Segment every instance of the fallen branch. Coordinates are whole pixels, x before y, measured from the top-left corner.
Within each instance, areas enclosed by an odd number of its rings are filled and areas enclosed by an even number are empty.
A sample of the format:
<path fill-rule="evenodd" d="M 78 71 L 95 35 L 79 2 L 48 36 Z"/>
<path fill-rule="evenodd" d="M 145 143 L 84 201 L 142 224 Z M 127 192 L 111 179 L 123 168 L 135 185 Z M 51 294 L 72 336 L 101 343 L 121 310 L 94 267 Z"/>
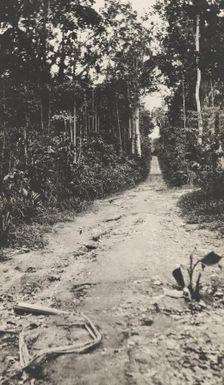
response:
<path fill-rule="evenodd" d="M 70 313 L 65 311 L 59 310 L 52 308 L 40 305 L 29 304 L 22 302 L 21 302 L 14 306 L 14 311 L 17 313 L 21 314 L 25 313 L 29 313 L 41 315 L 55 315 L 70 314 Z"/>
<path fill-rule="evenodd" d="M 100 343 L 101 339 L 101 335 L 94 325 L 91 320 L 87 318 L 84 314 L 81 314 L 81 316 L 85 319 L 86 323 L 85 321 L 85 327 L 91 336 L 94 341 L 99 341 Z"/>
<path fill-rule="evenodd" d="M 41 350 L 36 354 L 32 357 L 29 354 L 27 346 L 25 341 L 25 337 L 24 332 L 20 332 L 19 344 L 20 360 L 21 366 L 23 370 L 27 370 L 34 369 L 48 359 L 59 355 L 66 354 L 83 354 L 95 348 L 100 344 L 102 337 L 101 335 L 92 322 L 84 315 L 82 315 L 83 319 L 84 319 L 83 323 L 83 327 L 85 327 L 91 337 L 92 341 L 83 344 L 77 345 L 61 346 L 53 348 Z M 74 325 L 73 323 L 69 326 Z"/>

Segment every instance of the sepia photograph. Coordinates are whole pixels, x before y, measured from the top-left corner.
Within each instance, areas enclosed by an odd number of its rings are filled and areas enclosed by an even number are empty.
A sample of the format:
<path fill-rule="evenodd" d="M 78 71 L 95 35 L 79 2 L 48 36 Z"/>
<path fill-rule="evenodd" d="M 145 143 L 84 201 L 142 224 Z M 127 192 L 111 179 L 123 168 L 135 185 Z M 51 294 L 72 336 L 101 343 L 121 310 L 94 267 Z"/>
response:
<path fill-rule="evenodd" d="M 224 87 L 224 0 L 0 0 L 0 385 L 224 385 Z"/>

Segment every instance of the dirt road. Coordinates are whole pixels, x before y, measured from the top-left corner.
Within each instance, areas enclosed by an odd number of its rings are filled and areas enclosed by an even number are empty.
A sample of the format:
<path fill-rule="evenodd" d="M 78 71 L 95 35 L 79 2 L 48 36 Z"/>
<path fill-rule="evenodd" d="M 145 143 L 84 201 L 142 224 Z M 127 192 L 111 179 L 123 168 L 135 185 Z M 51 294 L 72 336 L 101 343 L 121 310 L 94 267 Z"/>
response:
<path fill-rule="evenodd" d="M 170 272 L 181 263 L 187 263 L 189 255 L 196 246 L 206 252 L 212 250 L 224 255 L 223 242 L 213 233 L 199 229 L 197 225 L 186 225 L 178 214 L 177 201 L 184 191 L 167 189 L 159 175 L 152 175 L 147 181 L 134 189 L 95 203 L 90 210 L 70 222 L 57 224 L 51 233 L 46 235 L 49 241 L 48 245 L 43 251 L 31 252 L 24 254 L 14 254 L 11 259 L 0 264 L 1 281 L 0 286 L 1 299 L 0 306 L 2 322 L 10 321 L 10 326 L 21 327 L 32 321 L 42 325 L 45 317 L 23 316 L 15 315 L 12 310 L 14 302 L 21 300 L 33 303 L 41 303 L 66 310 L 85 313 L 98 326 L 103 338 L 99 348 L 87 354 L 77 356 L 71 355 L 58 357 L 45 363 L 40 378 L 35 379 L 35 384 L 68 385 L 98 385 L 189 384 L 224 385 L 224 325 L 223 297 L 216 303 L 202 303 L 191 309 L 185 304 L 183 299 L 174 299 L 164 296 L 164 288 L 171 288 L 174 283 Z M 22 383 L 20 378 L 8 379 L 18 360 L 17 338 L 1 335 L 0 372 L 1 382 L 7 384 Z M 216 269 L 212 273 L 213 281 L 221 280 L 224 274 Z M 158 172 L 155 162 L 153 168 L 154 174 Z"/>

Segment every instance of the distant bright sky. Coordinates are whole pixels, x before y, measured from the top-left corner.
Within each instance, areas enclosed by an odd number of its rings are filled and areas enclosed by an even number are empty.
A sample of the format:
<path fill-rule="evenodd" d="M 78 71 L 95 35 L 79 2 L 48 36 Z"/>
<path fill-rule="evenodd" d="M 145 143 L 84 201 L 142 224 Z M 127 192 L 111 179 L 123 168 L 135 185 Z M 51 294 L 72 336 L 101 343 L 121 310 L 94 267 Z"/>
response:
<path fill-rule="evenodd" d="M 134 9 L 141 13 L 143 12 L 143 10 L 148 8 L 155 3 L 156 0 L 130 0 L 129 2 L 132 4 Z M 103 6 L 104 4 L 104 0 L 96 0 L 96 4 L 98 8 Z M 127 2 L 128 1 L 124 0 L 123 2 Z"/>

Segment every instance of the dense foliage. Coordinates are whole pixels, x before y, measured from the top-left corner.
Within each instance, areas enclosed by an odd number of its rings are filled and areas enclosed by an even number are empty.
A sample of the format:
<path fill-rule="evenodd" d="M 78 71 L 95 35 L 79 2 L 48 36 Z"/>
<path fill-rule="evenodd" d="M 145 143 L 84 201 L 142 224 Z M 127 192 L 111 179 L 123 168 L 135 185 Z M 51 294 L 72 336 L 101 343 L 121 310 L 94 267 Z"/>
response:
<path fill-rule="evenodd" d="M 169 0 L 157 4 L 157 9 L 164 21 L 166 27 L 161 44 L 161 52 L 158 56 L 159 65 L 168 86 L 171 91 L 170 95 L 167 99 L 168 110 L 161 124 L 161 144 L 160 159 L 163 171 L 168 183 L 175 185 L 190 183 L 201 187 L 206 194 L 216 197 L 223 196 L 223 188 L 224 184 L 223 175 L 223 131 L 224 127 L 223 116 L 223 103 L 224 69 L 223 65 L 224 17 L 223 11 L 224 5 L 223 1 L 217 0 L 213 1 L 207 0 L 194 1 L 184 0 Z"/>
<path fill-rule="evenodd" d="M 148 145 L 143 159 L 133 159 L 118 155 L 111 144 L 106 144 L 102 137 L 94 135 L 83 143 L 83 155 L 77 163 L 69 162 L 69 158 L 72 156 L 70 144 L 57 137 L 53 144 L 48 138 L 42 138 L 41 145 L 35 147 L 35 161 L 23 171 L 13 168 L 3 179 L 1 195 L 2 197 L 0 210 L 1 218 L 1 235 L 3 244 L 29 245 L 33 243 L 29 237 L 20 239 L 18 231 L 24 235 L 23 225 L 43 223 L 50 224 L 59 217 L 55 209 L 71 210 L 80 211 L 85 202 L 90 202 L 94 199 L 132 187 L 147 175 L 150 155 Z M 35 238 L 34 243 L 41 244 Z M 36 233 L 35 237 L 40 236 Z"/>
<path fill-rule="evenodd" d="M 0 51 L 1 55 L 0 72 L 0 154 L 1 158 L 0 175 L 0 244 L 7 243 L 9 233 L 18 223 L 31 221 L 46 210 L 65 207 L 79 208 L 82 200 L 90 200 L 132 185 L 145 176 L 147 166 L 143 159 L 149 159 L 147 136 L 152 128 L 149 114 L 141 105 L 141 95 L 152 89 L 154 62 L 150 48 L 151 42 L 151 27 L 146 18 L 142 21 L 129 4 L 122 4 L 118 1 L 107 1 L 104 8 L 96 12 L 93 0 L 29 1 L 1 1 L 0 8 Z"/>

